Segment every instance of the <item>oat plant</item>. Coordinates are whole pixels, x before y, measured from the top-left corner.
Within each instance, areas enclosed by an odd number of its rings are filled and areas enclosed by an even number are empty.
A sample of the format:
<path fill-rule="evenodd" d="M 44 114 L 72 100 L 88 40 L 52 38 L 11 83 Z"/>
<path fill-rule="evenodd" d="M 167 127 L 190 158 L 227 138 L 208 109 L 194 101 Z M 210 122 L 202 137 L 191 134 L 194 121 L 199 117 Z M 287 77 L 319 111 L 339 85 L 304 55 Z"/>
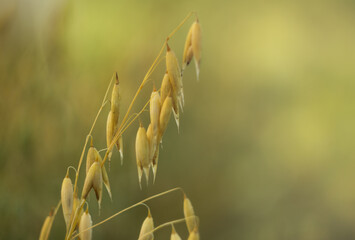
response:
<path fill-rule="evenodd" d="M 120 80 L 116 72 L 112 78 L 109 84 L 100 107 L 85 141 L 77 168 L 68 167 L 62 183 L 60 201 L 45 219 L 41 230 L 39 239 L 44 240 L 48 239 L 57 213 L 61 206 L 67 231 L 63 234 L 66 240 L 75 239 L 88 240 L 92 239 L 92 233 L 95 228 L 126 211 L 142 205 L 147 207 L 147 216 L 142 223 L 139 235 L 137 234 L 139 240 L 149 240 L 154 239 L 154 233 L 158 230 L 165 227 L 172 227 L 171 239 L 181 239 L 173 224 L 186 223 L 189 234 L 188 240 L 199 239 L 199 221 L 194 211 L 191 201 L 180 187 L 170 189 L 147 198 L 124 209 L 119 211 L 102 221 L 94 224 L 95 220 L 91 216 L 89 206 L 86 200 L 90 192 L 94 190 L 100 212 L 101 206 L 102 194 L 105 189 L 112 200 L 111 187 L 108 172 L 106 168 L 113 156 L 113 150 L 115 146 L 120 154 L 121 166 L 123 162 L 123 134 L 138 118 L 142 118 L 149 105 L 149 115 L 150 123 L 147 129 L 141 122 L 138 128 L 135 143 L 136 161 L 138 173 L 138 182 L 141 189 L 142 175 L 148 185 L 151 169 L 155 183 L 158 168 L 159 150 L 166 129 L 172 114 L 178 129 L 180 116 L 184 106 L 183 72 L 192 60 L 195 62 L 197 79 L 199 79 L 199 72 L 201 56 L 201 28 L 196 13 L 191 12 L 186 17 L 168 36 L 164 42 L 162 48 L 147 72 L 121 121 L 120 122 Z M 184 218 L 170 221 L 155 227 L 152 214 L 146 202 L 173 192 L 178 190 L 184 195 L 183 208 Z M 154 88 L 149 99 L 138 113 L 130 113 L 143 88 L 158 65 L 165 61 L 166 71 L 162 75 L 162 81 L 160 89 Z M 182 26 L 191 18 L 195 19 L 187 34 L 181 66 L 173 50 L 169 45 L 169 41 Z M 106 105 L 110 105 L 106 126 L 106 148 L 97 151 L 94 145 L 95 141 L 92 133 L 97 121 Z M 81 186 L 80 193 L 78 181 L 86 152 L 86 158 L 85 179 Z M 69 172 L 71 168 L 75 171 L 74 184 L 70 177 Z M 104 152 L 103 157 L 99 152 Z"/>

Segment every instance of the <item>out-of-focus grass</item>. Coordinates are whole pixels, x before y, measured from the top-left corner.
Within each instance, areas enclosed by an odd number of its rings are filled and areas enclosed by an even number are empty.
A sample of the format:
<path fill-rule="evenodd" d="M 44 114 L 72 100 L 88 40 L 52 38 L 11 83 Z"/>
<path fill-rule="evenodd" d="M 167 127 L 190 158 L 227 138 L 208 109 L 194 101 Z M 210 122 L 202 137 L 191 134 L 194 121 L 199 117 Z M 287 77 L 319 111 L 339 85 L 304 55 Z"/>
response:
<path fill-rule="evenodd" d="M 24 1 L 19 0 L 0 3 L 0 153 L 0 239 L 33 239 L 38 237 L 41 225 L 50 208 L 56 204 L 60 196 L 60 185 L 68 165 L 77 165 L 83 143 L 113 72 L 119 72 L 122 90 L 122 111 L 126 110 L 130 100 L 168 33 L 192 10 L 197 10 L 203 29 L 203 55 L 200 82 L 196 83 L 193 65 L 185 72 L 184 81 L 186 106 L 181 118 L 181 131 L 178 135 L 173 120 L 169 125 L 161 152 L 157 182 L 144 191 L 139 191 L 134 154 L 134 139 L 137 125 L 130 128 L 124 136 L 125 158 L 123 168 L 119 164 L 117 153 L 111 165 L 110 176 L 114 200 L 112 204 L 104 193 L 102 213 L 99 217 L 91 198 L 92 215 L 95 222 L 149 195 L 176 186 L 182 186 L 190 197 L 201 220 L 201 238 L 206 239 L 348 239 L 355 237 L 354 149 L 355 123 L 355 67 L 355 5 L 350 1 L 305 1 L 262 3 L 258 1 L 226 1 L 222 3 L 214 1 L 181 1 L 174 3 L 159 1 L 107 1 L 98 3 L 87 1 Z M 123 215 L 94 230 L 94 239 L 135 239 L 146 213 L 143 207 Z M 156 225 L 182 216 L 182 197 L 176 193 L 150 203 Z M 94 132 L 97 147 L 105 147 L 105 111 Z M 171 45 L 180 59 L 188 24 L 171 40 Z M 52 239 L 64 237 L 64 222 L 60 211 L 53 226 Z M 159 85 L 164 71 L 163 63 L 151 79 Z M 156 233 L 156 239 L 162 239 L 169 236 L 170 229 Z M 176 228 L 184 238 L 187 233 L 182 224 Z M 143 94 L 147 98 L 152 87 L 152 82 Z M 141 119 L 147 125 L 148 116 Z"/>

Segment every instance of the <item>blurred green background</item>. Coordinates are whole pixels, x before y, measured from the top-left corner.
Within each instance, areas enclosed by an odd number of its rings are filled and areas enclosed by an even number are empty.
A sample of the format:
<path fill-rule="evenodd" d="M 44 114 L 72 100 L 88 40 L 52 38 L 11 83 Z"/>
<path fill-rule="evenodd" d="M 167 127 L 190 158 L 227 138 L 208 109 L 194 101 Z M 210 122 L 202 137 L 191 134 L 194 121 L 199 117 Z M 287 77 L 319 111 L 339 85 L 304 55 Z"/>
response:
<path fill-rule="evenodd" d="M 185 108 L 180 121 L 181 129 L 178 135 L 173 118 L 169 125 L 160 154 L 157 182 L 139 190 L 134 152 L 134 144 L 138 121 L 124 133 L 124 165 L 120 167 L 118 153 L 114 153 L 109 174 L 114 198 L 112 204 L 104 191 L 101 215 L 98 215 L 96 200 L 91 195 L 89 202 L 94 223 L 148 196 L 180 185 L 189 196 L 200 219 L 201 239 L 355 239 L 355 163 L 354 159 L 355 113 L 355 1 L 349 1 L 193 1 L 109 1 L 57 0 L 47 1 L 1 0 L 0 5 L 0 202 L 0 239 L 38 239 L 41 226 L 49 211 L 59 201 L 61 183 L 68 165 L 77 166 L 82 147 L 112 74 L 117 70 L 120 77 L 122 101 L 121 109 L 124 113 L 138 86 L 167 36 L 190 11 L 197 11 L 203 30 L 203 51 L 200 80 L 196 81 L 193 63 L 184 73 Z M 138 207 L 94 229 L 93 239 L 136 239 L 142 222 L 146 215 L 145 207 Z M 176 192 L 149 202 L 156 225 L 182 217 L 182 195 Z M 133 110 L 138 111 L 148 98 L 153 84 L 160 85 L 165 68 L 161 62 Z M 170 40 L 171 46 L 181 61 L 184 42 L 192 18 Z M 105 125 L 108 108 L 105 108 L 94 132 L 96 148 L 105 148 Z M 50 239 L 63 239 L 65 230 L 61 208 L 54 223 Z M 170 227 L 156 232 L 156 239 L 169 239 Z M 179 224 L 176 229 L 183 238 L 187 238 L 186 226 Z M 148 112 L 141 117 L 144 126 L 148 125 Z"/>

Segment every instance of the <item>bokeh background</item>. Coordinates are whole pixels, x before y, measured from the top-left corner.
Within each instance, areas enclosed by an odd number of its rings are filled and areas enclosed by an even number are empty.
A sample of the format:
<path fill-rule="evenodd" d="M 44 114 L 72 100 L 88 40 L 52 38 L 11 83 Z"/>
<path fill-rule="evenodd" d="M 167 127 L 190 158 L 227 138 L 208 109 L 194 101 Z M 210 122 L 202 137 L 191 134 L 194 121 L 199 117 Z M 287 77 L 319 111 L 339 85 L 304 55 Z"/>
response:
<path fill-rule="evenodd" d="M 355 5 L 354 1 L 174 1 L 113 1 L 55 0 L 49 1 L 1 0 L 0 8 L 0 239 L 37 239 L 42 223 L 50 210 L 59 201 L 61 182 L 69 165 L 76 167 L 85 139 L 113 73 L 117 70 L 121 80 L 122 112 L 125 112 L 138 86 L 167 36 L 190 11 L 197 11 L 203 29 L 203 53 L 200 82 L 196 81 L 194 64 L 184 72 L 185 104 L 179 135 L 172 118 L 167 131 L 160 157 L 156 184 L 139 189 L 134 154 L 134 144 L 138 121 L 124 133 L 124 165 L 120 166 L 118 154 L 114 153 L 109 174 L 114 198 L 112 204 L 104 191 L 101 215 L 97 211 L 96 200 L 91 195 L 89 203 L 94 223 L 146 197 L 177 186 L 182 187 L 190 198 L 200 219 L 201 239 L 355 239 L 355 126 Z M 93 230 L 93 239 L 136 239 L 146 212 L 145 207 L 138 207 Z M 176 192 L 149 202 L 156 225 L 182 217 L 182 194 Z M 133 109 L 136 113 L 147 99 L 154 84 L 159 86 L 165 69 L 161 62 Z M 171 46 L 181 61 L 184 41 L 193 17 L 170 40 Z M 105 148 L 105 125 L 108 108 L 105 108 L 94 131 L 96 148 Z M 54 223 L 50 239 L 63 239 L 65 230 L 61 208 Z M 156 239 L 169 239 L 170 227 L 156 232 Z M 184 239 L 188 238 L 185 224 L 178 224 L 176 229 Z M 148 112 L 139 119 L 148 127 Z"/>

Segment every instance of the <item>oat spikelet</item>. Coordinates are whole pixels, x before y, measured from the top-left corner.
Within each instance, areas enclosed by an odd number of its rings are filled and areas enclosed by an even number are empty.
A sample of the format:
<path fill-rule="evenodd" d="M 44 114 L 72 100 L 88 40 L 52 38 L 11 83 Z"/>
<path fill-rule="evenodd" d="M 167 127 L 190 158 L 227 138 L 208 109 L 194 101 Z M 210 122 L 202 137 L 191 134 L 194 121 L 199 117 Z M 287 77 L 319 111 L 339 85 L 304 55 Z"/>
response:
<path fill-rule="evenodd" d="M 141 188 L 141 180 L 144 169 L 148 185 L 149 173 L 150 157 L 150 153 L 149 144 L 145 128 L 141 125 L 140 126 L 137 131 L 136 140 L 136 145 L 135 143 L 136 150 L 136 160 L 137 164 L 139 181 L 140 186 Z"/>
<path fill-rule="evenodd" d="M 200 238 L 199 232 L 197 226 L 192 230 L 194 231 L 190 232 L 188 239 L 189 240 L 199 240 Z"/>
<path fill-rule="evenodd" d="M 174 225 L 172 225 L 172 230 L 170 240 L 181 240 L 181 238 L 176 231 Z"/>
<path fill-rule="evenodd" d="M 167 43 L 166 63 L 166 67 L 171 85 L 177 96 L 179 105 L 180 105 L 181 109 L 183 108 L 184 102 L 183 83 L 182 82 L 181 71 L 175 54 L 170 48 Z"/>
<path fill-rule="evenodd" d="M 191 233 L 197 225 L 197 221 L 195 215 L 193 207 L 190 200 L 184 194 L 184 216 L 186 220 L 187 227 L 189 232 Z"/>
<path fill-rule="evenodd" d="M 192 45 L 191 41 L 192 33 L 192 27 L 190 27 L 189 31 L 186 38 L 184 49 L 183 55 L 182 72 L 190 62 L 192 58 L 193 54 L 192 53 Z"/>
<path fill-rule="evenodd" d="M 67 173 L 66 177 L 63 180 L 61 190 L 61 199 L 63 212 L 64 218 L 66 225 L 67 229 L 69 228 L 70 220 L 73 207 L 73 200 L 74 202 L 73 195 L 73 187 L 72 182 Z"/>
<path fill-rule="evenodd" d="M 153 240 L 154 238 L 154 237 L 153 233 L 146 235 L 148 233 L 154 230 L 154 224 L 153 219 L 151 215 L 150 210 L 148 210 L 148 215 L 144 221 L 141 228 L 139 238 L 137 239 L 142 240 Z"/>
<path fill-rule="evenodd" d="M 159 155 L 159 146 L 158 146 L 153 156 L 152 161 L 152 169 L 154 177 L 153 179 L 153 183 L 155 183 L 156 176 L 157 172 L 158 161 Z"/>
<path fill-rule="evenodd" d="M 40 234 L 39 240 L 47 240 L 49 236 L 53 222 L 54 219 L 53 214 L 53 210 L 50 211 L 49 216 L 47 216 L 42 226 Z"/>
<path fill-rule="evenodd" d="M 77 209 L 80 207 L 80 199 L 78 197 L 77 192 L 74 193 L 73 208 L 71 218 L 71 222 L 73 218 Z M 82 210 L 81 208 L 77 215 L 77 220 L 78 218 L 80 222 L 80 220 L 81 216 L 83 212 L 83 208 Z M 76 226 L 78 225 L 74 226 L 74 228 L 78 227 Z M 79 224 L 79 222 L 76 223 Z"/>
<path fill-rule="evenodd" d="M 112 202 L 112 194 L 111 192 L 109 180 L 105 165 L 104 164 L 101 168 L 102 174 L 102 179 L 104 184 L 106 188 L 108 193 L 111 200 Z M 99 153 L 96 148 L 94 148 L 95 152 L 95 161 L 97 158 L 97 160 L 100 164 L 101 166 L 102 160 L 102 159 Z"/>
<path fill-rule="evenodd" d="M 116 128 L 118 121 L 118 115 L 113 113 L 111 110 L 108 115 L 106 127 L 106 139 L 108 149 L 111 143 L 116 130 Z M 110 161 L 112 154 L 112 148 L 108 156 L 108 160 Z"/>
<path fill-rule="evenodd" d="M 161 139 L 166 130 L 171 115 L 173 104 L 172 98 L 170 96 L 166 98 L 162 106 L 161 111 L 159 118 L 159 122 L 160 124 L 159 128 L 160 134 L 159 134 Z"/>
<path fill-rule="evenodd" d="M 116 143 L 116 146 L 120 154 L 121 164 L 122 166 L 123 164 L 123 140 L 122 135 L 121 135 Z"/>
<path fill-rule="evenodd" d="M 113 87 L 111 98 L 111 112 L 117 115 L 117 119 L 119 116 L 119 111 L 120 101 L 119 84 L 118 74 L 116 72 L 116 79 L 115 83 Z"/>
<path fill-rule="evenodd" d="M 166 97 L 170 95 L 170 93 L 172 90 L 172 86 L 171 86 L 168 73 L 166 72 L 164 75 L 161 86 L 161 104 L 163 104 L 165 100 Z"/>
<path fill-rule="evenodd" d="M 82 215 L 80 219 L 79 230 L 79 234 L 80 240 L 91 240 L 92 238 L 92 229 L 86 230 L 86 229 L 91 227 L 92 225 L 92 221 L 91 216 L 87 209 Z M 84 231 L 85 230 L 87 231 Z"/>
<path fill-rule="evenodd" d="M 200 24 L 198 20 L 196 20 L 193 24 L 191 28 L 192 29 L 192 33 L 191 40 L 192 50 L 196 67 L 196 70 L 197 80 L 199 80 L 199 76 L 201 56 L 201 28 Z"/>
<path fill-rule="evenodd" d="M 103 183 L 102 177 L 102 173 L 100 164 L 97 160 L 96 162 L 92 164 L 85 179 L 81 197 L 82 199 L 86 199 L 89 193 L 92 188 L 94 189 L 96 195 L 96 199 L 98 200 L 99 209 L 101 208 L 102 192 L 102 181 Z"/>
<path fill-rule="evenodd" d="M 150 102 L 150 119 L 151 123 L 150 125 L 152 129 L 152 141 L 153 139 L 152 148 L 153 152 L 155 152 L 158 145 L 159 125 L 159 119 L 161 106 L 160 101 L 160 97 L 159 92 L 158 92 L 154 89 L 151 95 Z"/>
<path fill-rule="evenodd" d="M 172 90 L 170 96 L 172 97 L 173 111 L 175 121 L 177 126 L 177 127 L 179 133 L 179 112 L 178 99 L 176 93 L 173 91 Z"/>
<path fill-rule="evenodd" d="M 91 166 L 95 161 L 96 157 L 95 152 L 96 149 L 93 146 L 93 144 L 91 140 L 91 144 L 87 154 L 86 165 L 86 174 L 88 174 L 88 172 Z"/>

